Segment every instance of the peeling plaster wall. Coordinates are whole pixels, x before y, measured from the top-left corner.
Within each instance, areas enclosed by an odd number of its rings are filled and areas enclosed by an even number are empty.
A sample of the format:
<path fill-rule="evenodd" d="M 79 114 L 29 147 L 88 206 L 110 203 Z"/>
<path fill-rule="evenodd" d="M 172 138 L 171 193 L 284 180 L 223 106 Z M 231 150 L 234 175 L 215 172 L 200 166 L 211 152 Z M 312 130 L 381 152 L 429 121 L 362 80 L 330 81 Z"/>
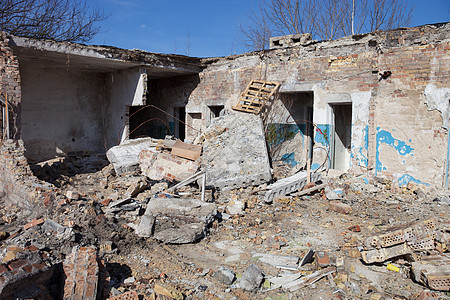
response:
<path fill-rule="evenodd" d="M 72 151 L 83 151 L 102 152 L 102 96 L 101 92 L 104 82 L 104 76 L 99 73 L 91 73 L 67 69 L 59 69 L 29 61 L 20 61 L 20 68 L 22 83 L 22 134 L 26 150 L 25 155 L 29 158 L 39 161 L 51 158 Z"/>
<path fill-rule="evenodd" d="M 314 103 L 315 141 L 313 156 L 313 169 L 330 163 L 328 154 L 332 128 L 332 104 L 351 103 L 352 109 L 351 170 L 358 173 L 366 172 L 398 179 L 400 186 L 411 181 L 424 184 L 443 185 L 446 174 L 448 131 L 442 128 L 445 124 L 449 77 L 450 23 L 344 37 L 335 41 L 312 42 L 303 46 L 287 48 L 216 59 L 209 59 L 208 66 L 200 75 L 200 82 L 189 98 L 188 107 L 200 110 L 206 100 L 224 103 L 227 108 L 233 106 L 251 79 L 282 82 L 281 92 L 314 92 Z M 189 120 L 194 127 L 204 130 L 204 120 Z M 378 74 L 391 70 L 392 75 L 384 79 Z M 193 139 L 197 132 L 188 129 L 188 136 Z"/>

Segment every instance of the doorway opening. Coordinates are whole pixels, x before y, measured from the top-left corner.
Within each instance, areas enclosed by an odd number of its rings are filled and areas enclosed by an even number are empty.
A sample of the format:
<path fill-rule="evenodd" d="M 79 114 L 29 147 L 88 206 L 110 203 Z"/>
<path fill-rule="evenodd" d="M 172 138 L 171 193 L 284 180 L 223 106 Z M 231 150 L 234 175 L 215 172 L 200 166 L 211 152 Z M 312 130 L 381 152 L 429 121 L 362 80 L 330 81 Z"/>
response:
<path fill-rule="evenodd" d="M 186 120 L 186 110 L 185 106 L 181 106 L 183 107 L 175 107 L 174 110 L 176 119 L 174 121 L 174 126 L 173 135 L 177 138 L 183 141 L 185 140 L 186 126 L 185 124 Z"/>
<path fill-rule="evenodd" d="M 169 124 L 166 120 L 166 116 L 162 115 L 161 112 L 152 107 L 146 106 L 128 106 L 128 116 L 129 134 L 128 138 L 133 139 L 143 137 L 150 137 L 159 139 L 163 139 L 167 134 L 170 134 L 170 129 Z"/>
<path fill-rule="evenodd" d="M 346 172 L 350 168 L 351 162 L 351 141 L 352 119 L 352 107 L 351 102 L 347 104 L 340 104 L 332 105 L 332 117 L 333 123 L 331 152 L 331 167 L 340 171 Z"/>

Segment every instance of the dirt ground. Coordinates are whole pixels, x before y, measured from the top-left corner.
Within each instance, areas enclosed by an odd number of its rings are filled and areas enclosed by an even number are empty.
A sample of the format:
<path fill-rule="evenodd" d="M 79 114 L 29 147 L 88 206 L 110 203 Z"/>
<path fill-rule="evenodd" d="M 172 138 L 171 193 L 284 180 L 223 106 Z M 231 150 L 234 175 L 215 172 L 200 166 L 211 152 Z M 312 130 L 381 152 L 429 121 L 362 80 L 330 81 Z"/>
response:
<path fill-rule="evenodd" d="M 149 238 L 139 238 L 129 224 L 137 224 L 155 190 L 148 188 L 134 197 L 137 209 L 109 211 L 106 204 L 123 196 L 134 176 L 116 177 L 113 169 L 103 157 L 85 157 L 74 159 L 59 159 L 31 167 L 36 175 L 43 183 L 43 194 L 51 185 L 57 196 L 45 198 L 44 203 L 34 203 L 29 210 L 5 204 L 1 199 L 0 231 L 10 236 L 1 242 L 1 249 L 12 244 L 23 246 L 33 245 L 51 254 L 56 263 L 62 261 L 75 245 L 95 245 L 109 273 L 110 296 L 132 290 L 137 292 L 141 299 L 153 299 L 162 286 L 171 293 L 173 299 L 403 299 L 413 299 L 428 288 L 412 279 L 409 259 L 401 255 L 383 263 L 365 264 L 361 259 L 360 251 L 365 239 L 379 231 L 416 221 L 435 218 L 442 228 L 448 229 L 450 210 L 447 200 L 434 188 L 412 184 L 400 188 L 387 179 L 346 174 L 328 180 L 329 188 L 298 197 L 294 196 L 279 197 L 271 204 L 264 203 L 258 195 L 258 187 L 226 191 L 207 192 L 207 200 L 217 204 L 219 214 L 211 225 L 207 236 L 194 244 L 166 245 Z M 305 276 L 321 269 L 317 261 L 312 261 L 295 270 L 277 267 L 259 260 L 258 253 L 303 258 L 310 250 L 327 253 L 330 259 L 329 265 L 338 267 L 336 272 L 293 292 L 281 288 L 271 289 L 269 279 L 282 274 L 301 273 Z M 260 268 L 266 277 L 258 291 L 250 292 L 238 287 L 239 278 L 252 263 Z M 37 225 L 24 231 L 23 226 L 35 217 L 50 219 L 72 230 L 65 235 L 50 235 Z M 345 214 L 331 210 L 328 191 L 338 191 L 338 201 L 351 206 L 351 213 Z M 215 275 L 221 266 L 236 273 L 236 280 L 226 285 Z M 228 215 L 227 207 L 232 199 L 245 202 L 245 210 L 239 215 Z M 199 197 L 198 188 L 194 186 L 183 189 L 193 197 Z M 66 199 L 67 191 L 80 192 L 80 199 Z M 449 292 L 433 291 L 438 299 L 449 299 Z M 399 267 L 399 272 L 386 269 L 388 262 Z M 438 253 L 434 250 L 417 253 L 424 256 Z M 162 183 L 150 182 L 154 186 Z M 62 287 L 53 286 L 54 291 Z"/>

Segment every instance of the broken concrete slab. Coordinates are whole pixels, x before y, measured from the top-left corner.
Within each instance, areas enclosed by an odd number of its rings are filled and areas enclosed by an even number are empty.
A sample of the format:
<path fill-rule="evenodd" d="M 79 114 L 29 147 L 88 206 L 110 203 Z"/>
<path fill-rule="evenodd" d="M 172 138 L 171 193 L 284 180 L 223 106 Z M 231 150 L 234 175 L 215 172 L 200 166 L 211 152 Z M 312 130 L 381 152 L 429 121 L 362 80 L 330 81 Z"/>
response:
<path fill-rule="evenodd" d="M 198 162 L 179 157 L 167 152 L 157 153 L 147 150 L 143 150 L 139 155 L 139 163 L 142 174 L 153 180 L 159 180 L 166 179 L 170 181 L 176 180 L 177 181 L 181 181 L 195 174 L 199 166 Z"/>
<path fill-rule="evenodd" d="M 300 172 L 293 175 L 289 177 L 281 179 L 274 183 L 267 186 L 266 190 L 264 194 L 264 201 L 267 203 L 272 203 L 274 199 L 278 196 L 283 196 L 294 192 L 298 190 L 303 188 L 308 182 L 307 177 L 307 173 L 305 170 L 304 172 Z M 321 178 L 321 172 L 314 172 L 310 174 L 311 178 L 311 182 L 318 182 Z"/>
<path fill-rule="evenodd" d="M 261 253 L 256 253 L 252 255 L 252 259 L 257 259 L 262 262 L 276 267 L 279 266 L 285 266 L 290 267 L 297 268 L 299 260 L 299 257 L 293 256 L 286 256 L 269 254 Z"/>
<path fill-rule="evenodd" d="M 168 244 L 182 244 L 193 243 L 199 240 L 204 237 L 206 233 L 206 229 L 205 224 L 201 223 L 187 223 L 189 224 L 176 225 L 176 228 L 171 228 L 156 230 L 153 236 L 153 238 L 161 242 Z"/>
<path fill-rule="evenodd" d="M 286 286 L 286 285 L 291 283 L 303 276 L 301 273 L 296 273 L 292 274 L 282 274 L 276 277 L 273 277 L 269 279 L 269 280 L 271 284 L 271 289 L 275 289 Z"/>
<path fill-rule="evenodd" d="M 236 200 L 230 200 L 230 201 L 227 206 L 226 209 L 229 215 L 242 215 L 246 212 L 244 212 L 245 206 L 246 206 L 244 201 Z"/>
<path fill-rule="evenodd" d="M 206 171 L 207 177 L 207 184 L 219 188 L 237 188 L 252 185 L 259 185 L 271 180 L 271 173 L 263 126 L 262 122 L 259 116 L 251 114 L 241 113 L 234 113 L 213 119 L 212 124 L 206 131 L 203 153 L 202 168 Z"/>
<path fill-rule="evenodd" d="M 119 145 L 113 147 L 109 149 L 106 153 L 108 159 L 113 166 L 116 174 L 121 175 L 126 173 L 131 172 L 139 171 L 139 153 L 143 150 L 148 150 L 152 149 L 152 151 L 156 152 L 156 141 L 151 138 L 139 138 L 137 139 L 125 140 Z"/>
<path fill-rule="evenodd" d="M 164 243 L 176 244 L 191 243 L 203 238 L 206 231 L 207 225 L 213 221 L 217 212 L 217 208 L 215 204 L 211 203 L 207 203 L 200 200 L 192 199 L 182 199 L 154 198 L 148 203 L 146 211 L 142 217 L 140 223 L 136 228 L 136 234 L 142 237 L 152 237 Z"/>

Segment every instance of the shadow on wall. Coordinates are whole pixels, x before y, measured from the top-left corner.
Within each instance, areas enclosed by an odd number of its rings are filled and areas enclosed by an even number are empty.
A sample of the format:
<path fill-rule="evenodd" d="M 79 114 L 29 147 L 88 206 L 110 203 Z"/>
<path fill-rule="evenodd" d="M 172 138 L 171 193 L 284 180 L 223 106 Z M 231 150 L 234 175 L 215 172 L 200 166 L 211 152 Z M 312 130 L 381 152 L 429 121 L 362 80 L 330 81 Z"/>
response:
<path fill-rule="evenodd" d="M 178 138 L 183 139 L 185 131 L 186 118 L 184 109 L 189 100 L 190 96 L 200 82 L 199 74 L 158 79 L 149 81 L 148 86 L 147 102 L 148 106 L 136 106 L 130 107 L 129 128 L 130 138 L 146 137 L 163 138 L 167 135 L 172 135 Z"/>

